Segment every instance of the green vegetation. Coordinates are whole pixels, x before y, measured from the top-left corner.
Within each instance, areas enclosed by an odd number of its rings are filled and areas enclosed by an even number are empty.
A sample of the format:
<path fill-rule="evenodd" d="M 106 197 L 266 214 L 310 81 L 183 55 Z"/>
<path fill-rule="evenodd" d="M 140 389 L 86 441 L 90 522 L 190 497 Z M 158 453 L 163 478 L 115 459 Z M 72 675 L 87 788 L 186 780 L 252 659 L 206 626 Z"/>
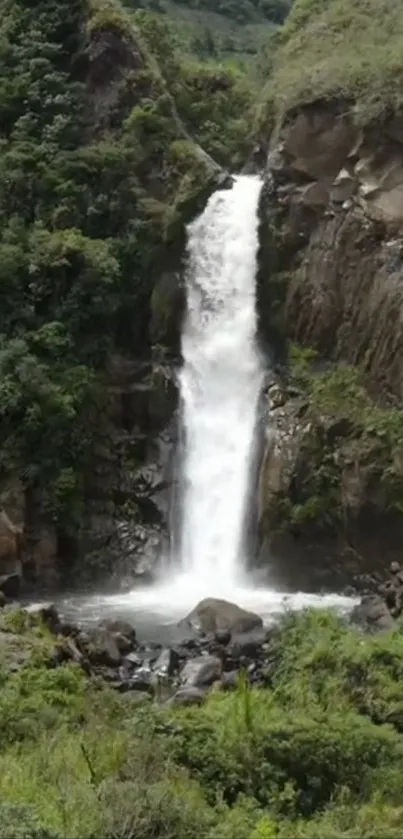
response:
<path fill-rule="evenodd" d="M 134 23 L 140 28 L 144 42 L 157 61 L 168 89 L 175 102 L 180 117 L 190 135 L 200 143 L 201 147 L 219 163 L 236 170 L 244 164 L 252 142 L 250 122 L 255 92 L 250 80 L 236 67 L 225 67 L 218 63 L 206 64 L 198 62 L 195 58 L 184 58 L 180 50 L 180 44 L 172 39 L 169 26 L 160 16 L 144 11 L 137 11 L 133 17 Z"/>
<path fill-rule="evenodd" d="M 357 0 L 353 3 L 348 0 L 296 0 L 285 24 L 275 35 L 266 65 L 268 78 L 266 90 L 266 108 L 273 108 L 281 118 L 289 108 L 320 99 L 327 100 L 337 97 L 353 103 L 355 118 L 363 124 L 390 114 L 391 110 L 402 106 L 403 10 L 401 1 L 392 3 L 387 0 Z"/>
<path fill-rule="evenodd" d="M 195 139 L 222 164 L 235 165 L 243 160 L 248 141 L 247 111 L 251 94 L 238 72 L 184 66 L 173 48 L 164 22 L 146 11 L 131 15 L 113 0 L 44 0 L 34 5 L 23 0 L 3 1 L 0 25 L 0 253 L 1 277 L 0 338 L 0 484 L 19 478 L 28 505 L 34 506 L 57 530 L 60 551 L 75 538 L 83 522 L 91 477 L 100 449 L 109 457 L 107 366 L 112 354 L 141 358 L 151 357 L 150 303 L 156 281 L 169 262 L 177 266 L 183 244 L 184 225 L 204 204 L 218 171 L 197 146 Z"/>
<path fill-rule="evenodd" d="M 242 677 L 235 693 L 213 692 L 202 708 L 159 707 L 151 702 L 138 703 L 135 693 L 121 696 L 95 682 L 90 683 L 73 664 L 49 668 L 50 639 L 39 628 L 26 630 L 18 639 L 28 657 L 17 671 L 4 660 L 4 651 L 16 638 L 2 631 L 1 691 L 0 706 L 2 721 L 0 769 L 1 839 L 86 839 L 192 839 L 196 834 L 211 839 L 284 839 L 288 837 L 346 839 L 357 836 L 400 838 L 403 753 L 401 686 L 402 672 L 402 637 L 400 631 L 367 637 L 346 626 L 331 613 L 309 612 L 287 616 L 271 636 L 266 688 L 252 689 Z"/>
<path fill-rule="evenodd" d="M 402 512 L 403 484 L 403 472 L 401 466 L 401 453 L 403 449 L 403 418 L 400 408 L 377 405 L 366 390 L 361 372 L 356 368 L 343 364 L 332 365 L 324 370 L 319 370 L 316 351 L 293 345 L 290 350 L 290 379 L 301 388 L 306 400 L 303 417 L 304 424 L 307 429 L 303 436 L 291 492 L 286 497 L 278 499 L 277 515 L 284 524 L 302 525 L 311 522 L 322 529 L 346 526 L 350 514 L 354 516 L 362 510 L 373 507 L 382 512 Z"/>
<path fill-rule="evenodd" d="M 142 0 L 139 4 L 129 0 L 124 1 L 129 8 L 143 8 L 164 17 L 171 34 L 179 43 L 181 52 L 204 60 L 233 58 L 238 65 L 255 55 L 263 44 L 270 31 L 284 21 L 292 5 L 292 0 L 218 0 Z"/>

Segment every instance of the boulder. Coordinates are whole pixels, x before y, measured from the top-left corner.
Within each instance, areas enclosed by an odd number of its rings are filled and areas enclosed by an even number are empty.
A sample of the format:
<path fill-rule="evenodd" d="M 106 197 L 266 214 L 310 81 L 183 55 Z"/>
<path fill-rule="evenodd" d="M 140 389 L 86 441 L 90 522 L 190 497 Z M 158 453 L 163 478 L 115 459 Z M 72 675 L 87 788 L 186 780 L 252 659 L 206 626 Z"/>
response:
<path fill-rule="evenodd" d="M 168 704 L 189 705 L 201 704 L 205 697 L 205 691 L 199 688 L 190 686 L 187 686 L 180 689 L 168 700 Z"/>
<path fill-rule="evenodd" d="M 266 640 L 266 631 L 260 627 L 248 632 L 233 634 L 230 647 L 229 648 L 229 653 L 234 660 L 240 659 L 242 657 L 253 659 L 259 655 L 262 647 Z"/>
<path fill-rule="evenodd" d="M 227 629 L 220 629 L 215 632 L 214 637 L 215 640 L 219 645 L 224 646 L 228 645 L 231 639 L 231 632 Z"/>
<path fill-rule="evenodd" d="M 180 622 L 179 626 L 187 626 L 197 632 L 205 634 L 214 633 L 225 630 L 231 633 L 240 633 L 247 632 L 263 625 L 262 618 L 253 612 L 248 611 L 229 601 L 213 598 L 206 598 L 198 603 L 196 607 Z"/>
<path fill-rule="evenodd" d="M 142 666 L 136 669 L 130 680 L 130 690 L 153 693 L 155 688 L 155 681 L 153 678 L 153 674 L 150 668 L 146 666 Z"/>
<path fill-rule="evenodd" d="M 220 678 L 222 670 L 222 663 L 219 657 L 210 655 L 206 655 L 190 659 L 185 665 L 180 674 L 180 679 L 182 684 L 187 687 L 195 687 L 199 688 L 208 687 Z"/>
<path fill-rule="evenodd" d="M 155 674 L 160 677 L 166 676 L 171 677 L 179 667 L 179 656 L 177 652 L 170 648 L 164 648 L 161 652 L 153 668 Z"/>
<path fill-rule="evenodd" d="M 89 642 L 85 651 L 91 663 L 98 665 L 113 667 L 118 667 L 121 660 L 121 654 L 113 634 L 104 628 L 99 627 L 88 631 Z"/>
<path fill-rule="evenodd" d="M 43 623 L 52 634 L 57 635 L 62 633 L 65 634 L 71 634 L 71 632 L 68 633 L 64 632 L 65 626 L 61 620 L 55 605 L 51 603 L 45 604 L 33 604 L 25 609 L 27 616 L 28 623 L 31 625 L 37 625 L 38 620 Z"/>
<path fill-rule="evenodd" d="M 238 682 L 239 674 L 238 670 L 232 670 L 222 674 L 221 679 L 221 689 L 227 691 L 236 689 Z"/>
<path fill-rule="evenodd" d="M 131 640 L 134 645 L 136 638 L 136 632 L 134 628 L 131 624 L 126 621 L 118 619 L 105 619 L 100 622 L 100 626 L 108 631 L 112 633 L 122 635 L 126 637 Z"/>
<path fill-rule="evenodd" d="M 121 620 L 112 620 L 106 619 L 100 623 L 100 627 L 112 636 L 121 654 L 131 653 L 136 646 L 136 631 L 128 622 Z"/>
<path fill-rule="evenodd" d="M 125 656 L 124 660 L 124 664 L 129 667 L 132 668 L 141 666 L 143 664 L 144 658 L 136 652 L 131 652 Z"/>
<path fill-rule="evenodd" d="M 0 576 L 0 591 L 6 598 L 13 599 L 18 597 L 20 593 L 21 581 L 19 574 L 15 573 L 11 574 Z"/>
<path fill-rule="evenodd" d="M 350 617 L 351 623 L 357 624 L 374 631 L 388 630 L 393 628 L 396 624 L 383 598 L 378 595 L 369 595 L 363 597 L 361 601 L 353 610 Z"/>

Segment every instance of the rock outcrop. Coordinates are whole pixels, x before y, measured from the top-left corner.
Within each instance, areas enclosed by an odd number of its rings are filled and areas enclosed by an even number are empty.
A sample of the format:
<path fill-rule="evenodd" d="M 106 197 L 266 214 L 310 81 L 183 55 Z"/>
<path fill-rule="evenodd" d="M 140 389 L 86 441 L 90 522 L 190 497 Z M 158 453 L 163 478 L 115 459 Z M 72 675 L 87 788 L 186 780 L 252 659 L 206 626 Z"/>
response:
<path fill-rule="evenodd" d="M 280 136 L 268 156 L 266 183 L 262 196 L 260 299 L 261 325 L 269 341 L 271 327 L 276 319 L 276 304 L 281 308 L 283 328 L 286 336 L 299 343 L 315 347 L 327 359 L 341 359 L 362 366 L 377 388 L 400 399 L 403 395 L 402 383 L 403 347 L 402 309 L 403 245 L 403 139 L 402 118 L 395 116 L 373 129 L 360 130 L 353 123 L 347 102 L 319 103 L 308 105 L 290 114 L 284 123 Z"/>
<path fill-rule="evenodd" d="M 403 526 L 400 500 L 402 496 L 402 477 L 397 440 L 403 432 L 399 411 L 375 407 L 359 383 L 359 374 L 352 367 L 332 366 L 301 374 L 299 387 L 292 381 L 296 369 L 291 367 L 291 378 L 288 384 L 272 381 L 267 392 L 267 423 L 265 437 L 265 452 L 261 464 L 258 496 L 260 563 L 270 562 L 270 579 L 281 586 L 320 589 L 348 589 L 351 584 L 367 588 L 367 577 L 391 562 L 400 560 Z"/>
<path fill-rule="evenodd" d="M 375 127 L 359 128 L 353 121 L 351 103 L 338 99 L 306 105 L 289 112 L 270 148 L 261 200 L 261 244 L 258 280 L 258 308 L 260 336 L 281 363 L 280 388 L 274 387 L 269 394 L 266 449 L 260 476 L 260 517 L 261 557 L 287 557 L 288 573 L 299 579 L 298 566 L 306 573 L 315 565 L 319 579 L 332 571 L 340 585 L 340 576 L 366 572 L 400 558 L 403 529 L 400 453 L 403 435 L 397 410 L 403 399 L 403 123 L 400 115 L 391 116 Z M 284 383 L 292 384 L 287 367 L 287 353 L 290 343 L 317 351 L 311 375 L 340 370 L 345 363 L 362 378 L 350 387 L 348 372 L 344 378 L 344 398 L 341 371 L 336 394 L 323 399 L 321 379 L 316 387 L 284 392 Z M 361 386 L 366 386 L 368 397 L 355 412 L 342 409 L 352 405 Z"/>
<path fill-rule="evenodd" d="M 385 631 L 398 628 L 397 620 L 401 617 L 403 610 L 403 568 L 395 561 L 391 563 L 387 577 L 380 582 L 374 583 L 374 591 L 362 597 L 361 601 L 353 610 L 350 617 L 351 623 L 355 624 L 364 629 L 374 632 Z"/>

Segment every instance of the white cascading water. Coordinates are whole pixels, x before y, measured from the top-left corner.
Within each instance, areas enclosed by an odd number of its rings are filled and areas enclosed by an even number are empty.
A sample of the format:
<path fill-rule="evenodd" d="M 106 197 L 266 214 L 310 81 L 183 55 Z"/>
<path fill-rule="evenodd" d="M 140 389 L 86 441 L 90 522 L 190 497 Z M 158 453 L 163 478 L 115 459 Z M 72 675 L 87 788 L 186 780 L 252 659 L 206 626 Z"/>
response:
<path fill-rule="evenodd" d="M 243 538 L 244 519 L 253 450 L 257 403 L 262 382 L 263 370 L 256 346 L 255 280 L 258 239 L 258 202 L 262 183 L 258 177 L 238 177 L 232 188 L 218 191 L 212 195 L 202 215 L 188 227 L 187 312 L 182 339 L 183 364 L 180 380 L 185 448 L 183 468 L 182 527 L 180 550 L 180 567 L 197 588 L 224 588 L 228 590 L 239 582 L 244 567 Z"/>
<path fill-rule="evenodd" d="M 188 228 L 187 312 L 182 337 L 183 365 L 180 376 L 184 446 L 182 463 L 181 532 L 179 556 L 172 556 L 169 567 L 158 584 L 123 594 L 66 600 L 63 605 L 70 619 L 77 611 L 81 619 L 96 620 L 106 613 L 135 618 L 136 627 L 165 627 L 183 617 L 203 596 L 224 597 L 259 613 L 268 623 L 287 608 L 298 609 L 308 606 L 334 606 L 341 610 L 353 608 L 355 599 L 330 594 L 325 596 L 300 592 L 285 594 L 273 589 L 257 588 L 247 576 L 244 536 L 257 407 L 263 372 L 256 346 L 255 283 L 258 221 L 257 212 L 261 183 L 257 177 L 237 177 L 231 190 L 220 190 L 212 195 L 203 213 Z"/>

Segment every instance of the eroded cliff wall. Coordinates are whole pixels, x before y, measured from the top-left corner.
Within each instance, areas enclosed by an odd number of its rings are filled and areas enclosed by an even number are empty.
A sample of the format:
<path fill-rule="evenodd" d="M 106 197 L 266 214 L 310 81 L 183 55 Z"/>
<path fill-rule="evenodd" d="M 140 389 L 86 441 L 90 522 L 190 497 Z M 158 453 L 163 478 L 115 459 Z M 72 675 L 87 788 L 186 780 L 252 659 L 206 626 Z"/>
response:
<path fill-rule="evenodd" d="M 269 395 L 266 455 L 262 469 L 260 498 L 263 556 L 287 555 L 294 569 L 312 563 L 318 568 L 366 570 L 399 555 L 403 529 L 402 503 L 403 495 L 401 460 L 403 429 L 400 416 L 403 388 L 403 121 L 396 113 L 378 124 L 359 129 L 353 119 L 351 103 L 336 99 L 332 102 L 315 102 L 289 112 L 272 144 L 268 158 L 261 207 L 261 246 L 259 278 L 259 314 L 261 337 L 277 351 L 277 358 L 286 365 L 288 386 L 274 404 Z M 300 348 L 288 355 L 290 344 L 313 351 L 307 363 Z"/>

